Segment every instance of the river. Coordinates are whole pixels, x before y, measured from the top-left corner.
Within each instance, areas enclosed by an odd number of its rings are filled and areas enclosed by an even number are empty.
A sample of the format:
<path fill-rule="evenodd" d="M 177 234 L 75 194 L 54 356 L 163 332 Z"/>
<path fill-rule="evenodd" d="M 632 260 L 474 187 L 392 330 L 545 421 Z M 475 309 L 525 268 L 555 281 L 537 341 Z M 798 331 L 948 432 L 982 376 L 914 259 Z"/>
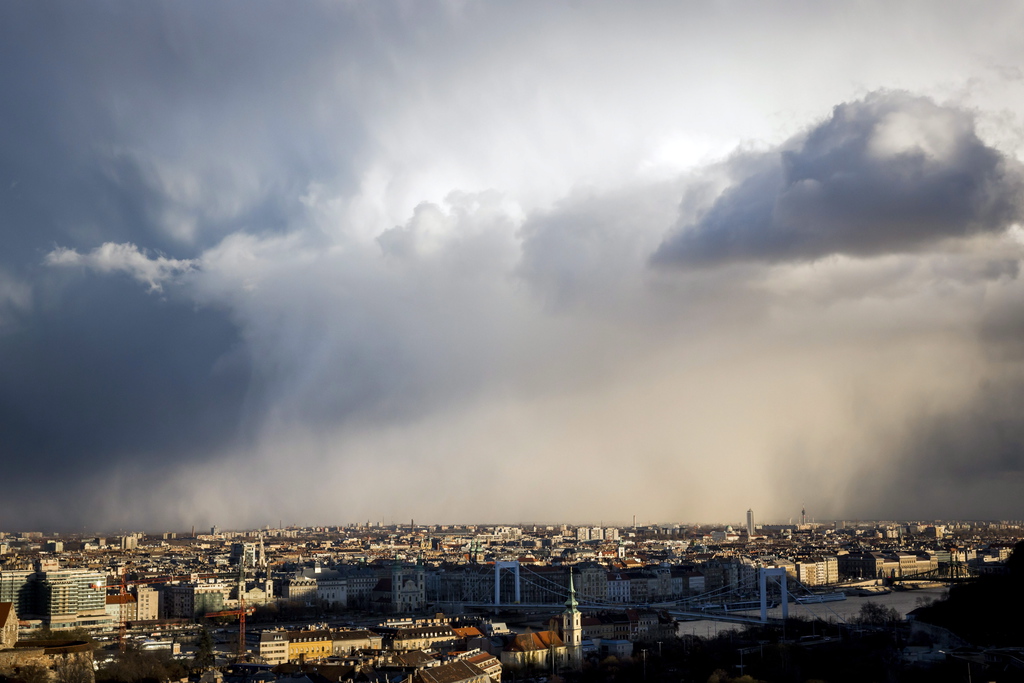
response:
<path fill-rule="evenodd" d="M 904 591 L 894 591 L 886 595 L 862 597 L 849 597 L 845 600 L 832 602 L 809 604 L 789 603 L 789 615 L 793 617 L 815 618 L 833 623 L 853 620 L 859 613 L 862 605 L 873 603 L 895 609 L 905 618 L 907 614 L 920 606 L 922 602 L 935 600 L 943 596 L 947 589 L 942 588 L 926 588 Z M 678 635 L 692 635 L 707 637 L 732 630 L 742 630 L 746 625 L 709 619 L 679 622 Z M 782 616 L 781 606 L 769 610 L 769 616 L 778 618 Z M 759 617 L 759 611 L 755 611 L 737 613 L 755 617 Z"/>

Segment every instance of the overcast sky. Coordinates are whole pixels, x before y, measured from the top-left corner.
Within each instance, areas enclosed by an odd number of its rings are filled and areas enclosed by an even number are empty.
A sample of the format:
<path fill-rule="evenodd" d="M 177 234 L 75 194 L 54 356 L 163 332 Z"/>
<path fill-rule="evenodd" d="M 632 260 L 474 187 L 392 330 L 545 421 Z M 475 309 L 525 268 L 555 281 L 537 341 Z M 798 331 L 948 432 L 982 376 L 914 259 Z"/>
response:
<path fill-rule="evenodd" d="M 0 530 L 169 529 L 374 521 L 469 522 L 741 522 L 749 506 L 759 522 L 812 518 L 1024 518 L 1024 118 L 1024 7 L 1020 3 L 620 2 L 186 2 L 6 2 L 0 15 Z"/>

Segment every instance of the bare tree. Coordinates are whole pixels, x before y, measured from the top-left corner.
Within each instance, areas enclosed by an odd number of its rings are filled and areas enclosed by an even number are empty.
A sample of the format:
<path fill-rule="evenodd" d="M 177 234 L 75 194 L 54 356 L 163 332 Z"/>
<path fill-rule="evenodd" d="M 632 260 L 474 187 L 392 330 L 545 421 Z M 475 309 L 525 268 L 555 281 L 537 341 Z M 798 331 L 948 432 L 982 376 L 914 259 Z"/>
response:
<path fill-rule="evenodd" d="M 894 608 L 887 608 L 882 605 L 873 603 L 862 604 L 857 620 L 861 624 L 872 626 L 886 626 L 902 620 L 902 614 Z"/>
<path fill-rule="evenodd" d="M 29 665 L 18 667 L 14 677 L 24 681 L 24 683 L 51 683 L 52 679 L 49 669 L 44 666 L 36 664 L 29 664 Z"/>
<path fill-rule="evenodd" d="M 56 683 L 94 683 L 95 679 L 91 657 L 81 653 L 64 654 L 57 658 L 53 667 Z"/>

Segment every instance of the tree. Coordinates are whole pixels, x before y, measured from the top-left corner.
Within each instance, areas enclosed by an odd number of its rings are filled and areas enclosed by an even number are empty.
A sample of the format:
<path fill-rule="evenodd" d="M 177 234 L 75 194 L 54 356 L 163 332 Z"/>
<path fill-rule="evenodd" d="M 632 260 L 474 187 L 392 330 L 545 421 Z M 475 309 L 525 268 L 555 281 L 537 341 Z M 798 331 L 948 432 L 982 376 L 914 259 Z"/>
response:
<path fill-rule="evenodd" d="M 1015 546 L 1010 556 L 1006 561 L 1006 566 L 1011 576 L 1018 583 L 1024 582 L 1024 541 L 1019 541 Z"/>
<path fill-rule="evenodd" d="M 64 654 L 56 660 L 53 667 L 56 683 L 94 683 L 95 677 L 91 657 L 81 653 Z"/>
<path fill-rule="evenodd" d="M 997 646 L 1017 646 L 1024 638 L 1024 622 L 1019 618 L 1024 609 L 1024 542 L 1018 542 L 1006 563 L 1007 573 L 986 575 L 952 586 L 947 597 L 919 610 L 916 614 L 919 620 L 947 628 L 966 640 L 976 645 Z"/>
<path fill-rule="evenodd" d="M 26 635 L 23 640 L 36 642 L 41 641 L 82 641 L 88 643 L 94 650 L 96 646 L 96 641 L 92 634 L 85 629 L 80 627 L 71 629 L 56 631 L 51 630 L 49 626 L 43 626 L 42 628 Z"/>
<path fill-rule="evenodd" d="M 142 651 L 135 648 L 129 648 L 115 659 L 97 672 L 96 679 L 101 682 L 131 683 L 148 682 L 157 683 L 168 680 L 179 679 L 187 673 L 184 667 L 172 658 L 169 652 Z"/>
<path fill-rule="evenodd" d="M 50 683 L 51 679 L 49 670 L 44 666 L 36 664 L 32 664 L 19 667 L 13 677 L 19 679 L 25 683 Z"/>
<path fill-rule="evenodd" d="M 198 669 L 204 669 L 214 665 L 215 661 L 214 648 L 214 642 L 212 636 L 207 628 L 203 627 L 198 636 L 196 642 L 197 650 L 193 662 L 193 668 Z"/>
<path fill-rule="evenodd" d="M 887 608 L 882 605 L 874 603 L 867 603 L 862 605 L 857 619 L 860 624 L 871 626 L 886 626 L 902 620 L 900 612 L 894 608 Z"/>
<path fill-rule="evenodd" d="M 58 637 L 53 632 L 48 625 L 43 625 L 43 626 L 35 630 L 27 632 L 18 639 L 28 641 L 39 641 L 56 640 Z"/>

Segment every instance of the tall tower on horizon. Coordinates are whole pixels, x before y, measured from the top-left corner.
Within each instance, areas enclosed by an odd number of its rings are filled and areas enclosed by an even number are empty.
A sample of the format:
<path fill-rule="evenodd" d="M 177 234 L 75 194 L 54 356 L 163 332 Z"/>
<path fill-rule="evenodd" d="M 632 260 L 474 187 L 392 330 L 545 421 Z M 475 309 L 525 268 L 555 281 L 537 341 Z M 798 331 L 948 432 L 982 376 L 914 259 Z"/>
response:
<path fill-rule="evenodd" d="M 804 506 L 801 511 L 801 525 L 806 525 L 806 510 Z"/>
<path fill-rule="evenodd" d="M 755 529 L 752 509 L 748 509 L 746 516 L 746 523 L 748 538 L 754 536 Z"/>

